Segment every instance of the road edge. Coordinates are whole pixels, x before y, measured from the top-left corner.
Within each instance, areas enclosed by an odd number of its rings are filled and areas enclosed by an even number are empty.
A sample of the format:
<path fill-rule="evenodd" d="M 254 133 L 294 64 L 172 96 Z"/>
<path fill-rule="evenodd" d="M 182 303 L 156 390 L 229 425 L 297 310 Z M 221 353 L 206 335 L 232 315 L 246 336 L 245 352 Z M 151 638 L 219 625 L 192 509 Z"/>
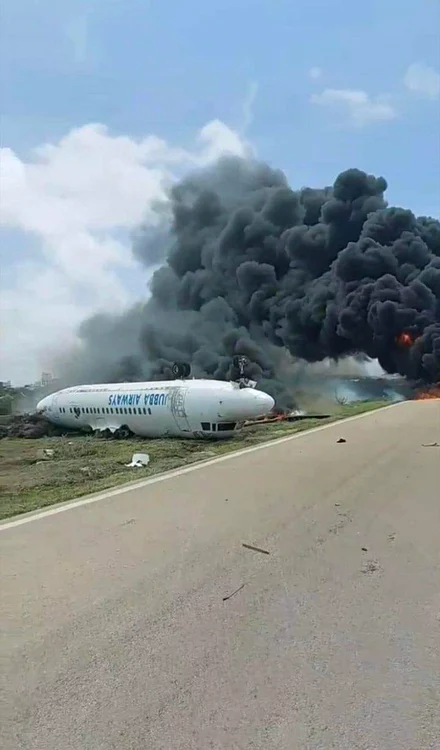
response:
<path fill-rule="evenodd" d="M 0 521 L 0 532 L 70 510 L 104 500 L 192 472 L 250 453 L 279 445 L 286 442 L 296 440 L 313 433 L 322 431 L 363 418 L 370 417 L 380 412 L 410 403 L 412 401 L 400 401 L 381 407 L 337 420 L 289 435 L 259 443 L 255 445 L 229 452 L 217 457 L 199 461 L 188 466 L 184 466 L 137 481 L 128 483 L 93 494 L 51 505 L 49 508 L 44 508 L 14 517 Z"/>

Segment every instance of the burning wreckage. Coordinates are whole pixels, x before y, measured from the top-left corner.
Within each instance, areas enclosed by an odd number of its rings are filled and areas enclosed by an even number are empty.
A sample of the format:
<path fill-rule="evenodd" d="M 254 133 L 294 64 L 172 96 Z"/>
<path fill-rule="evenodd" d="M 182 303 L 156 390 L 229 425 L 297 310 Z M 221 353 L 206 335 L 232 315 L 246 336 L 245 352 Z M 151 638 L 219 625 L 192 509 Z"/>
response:
<path fill-rule="evenodd" d="M 324 386 L 335 394 L 340 404 L 372 400 L 387 400 L 394 401 L 428 399 L 440 399 L 440 386 L 434 386 L 415 391 L 404 378 L 394 377 L 339 377 L 318 380 L 315 384 L 317 390 L 322 391 Z M 69 428 L 52 423 L 41 413 L 12 416 L 0 426 L 0 438 L 9 437 L 35 439 L 43 437 L 56 437 L 75 433 L 80 434 L 80 429 Z M 291 422 L 307 419 L 325 419 L 331 415 L 325 412 L 307 411 L 297 407 L 292 409 L 281 409 L 276 406 L 268 414 L 243 421 L 242 426 L 245 427 L 268 424 L 284 421 Z M 122 439 L 133 436 L 131 429 L 103 430 L 89 428 L 88 432 L 102 438 Z M 338 396 L 338 390 L 342 395 Z"/>
<path fill-rule="evenodd" d="M 295 409 L 295 363 L 337 362 L 358 355 L 378 362 L 385 373 L 403 379 L 402 397 L 436 398 L 440 389 L 440 222 L 434 218 L 414 215 L 410 210 L 389 206 L 385 199 L 386 180 L 353 168 L 340 173 L 331 187 L 291 189 L 283 172 L 260 162 L 237 157 L 223 157 L 214 165 L 198 170 L 170 188 L 167 205 L 159 231 L 141 226 L 134 237 L 133 253 L 149 275 L 153 266 L 163 263 L 151 278 L 149 299 L 120 314 L 97 315 L 83 322 L 79 332 L 80 344 L 65 364 L 63 380 L 69 384 L 154 381 L 169 376 L 174 360 L 190 362 L 196 378 L 230 380 L 233 355 L 245 355 L 250 361 L 249 377 L 274 398 L 279 414 Z"/>

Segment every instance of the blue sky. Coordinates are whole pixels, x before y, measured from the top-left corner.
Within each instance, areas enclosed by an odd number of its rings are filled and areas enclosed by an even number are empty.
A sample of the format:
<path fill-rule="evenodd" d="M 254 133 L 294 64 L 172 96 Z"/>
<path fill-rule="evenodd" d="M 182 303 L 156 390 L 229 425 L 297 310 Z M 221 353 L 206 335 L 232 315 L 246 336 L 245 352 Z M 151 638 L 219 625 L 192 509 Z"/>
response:
<path fill-rule="evenodd" d="M 194 159 L 210 159 L 196 138 L 204 126 L 216 120 L 224 127 L 205 134 L 214 154 L 221 151 L 226 140 L 232 150 L 239 150 L 238 139 L 249 141 L 258 156 L 285 170 L 293 186 L 330 184 L 341 170 L 355 166 L 388 178 L 388 200 L 421 213 L 440 214 L 440 46 L 438 40 L 440 5 L 438 0 L 372 0 L 367 4 L 348 4 L 340 0 L 211 0 L 205 3 L 195 0 L 91 0 L 3 0 L 1 33 L 2 147 L 8 150 L 2 195 L 6 196 L 2 245 L 4 266 L 2 298 L 6 355 L 0 378 L 31 379 L 51 362 L 51 342 L 57 335 L 68 339 L 78 320 L 96 305 L 105 308 L 105 299 L 77 270 L 97 251 L 91 267 L 106 281 L 111 296 L 124 306 L 136 295 L 138 275 L 131 266 L 125 239 L 144 211 L 137 187 L 151 197 L 154 191 L 153 176 L 168 180 Z M 128 204 L 114 222 L 103 215 L 121 203 L 121 181 Z M 151 156 L 152 145 L 139 147 L 151 134 L 161 139 L 160 156 Z M 114 167 L 100 181 L 98 168 L 90 167 L 93 159 Z M 41 314 L 37 321 L 29 302 L 34 294 Z M 113 178 L 118 183 L 108 201 L 105 193 Z M 166 153 L 166 148 L 185 150 L 185 156 Z M 72 218 L 72 204 L 81 225 Z M 101 123 L 98 133 L 88 128 Z M 112 162 L 113 145 L 119 154 Z M 149 153 L 146 175 L 145 148 Z"/>

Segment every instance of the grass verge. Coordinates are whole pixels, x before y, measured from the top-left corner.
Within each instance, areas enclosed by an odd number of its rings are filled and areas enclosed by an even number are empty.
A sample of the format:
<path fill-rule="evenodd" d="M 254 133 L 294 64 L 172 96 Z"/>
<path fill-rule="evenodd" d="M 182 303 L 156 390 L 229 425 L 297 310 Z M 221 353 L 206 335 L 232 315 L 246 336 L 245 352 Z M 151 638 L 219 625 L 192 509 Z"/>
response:
<path fill-rule="evenodd" d="M 293 423 L 283 422 L 246 428 L 233 439 L 219 441 L 166 439 L 113 441 L 86 436 L 75 436 L 48 438 L 32 440 L 7 438 L 0 441 L 0 519 L 43 508 L 50 505 L 100 491 L 260 443 L 385 406 L 390 402 L 382 400 L 358 403 L 339 407 L 337 411 L 326 419 L 308 419 Z M 150 465 L 144 468 L 128 468 L 124 465 L 129 463 L 134 452 L 144 452 L 150 454 Z M 37 452 L 44 448 L 54 449 L 53 459 L 37 461 Z"/>

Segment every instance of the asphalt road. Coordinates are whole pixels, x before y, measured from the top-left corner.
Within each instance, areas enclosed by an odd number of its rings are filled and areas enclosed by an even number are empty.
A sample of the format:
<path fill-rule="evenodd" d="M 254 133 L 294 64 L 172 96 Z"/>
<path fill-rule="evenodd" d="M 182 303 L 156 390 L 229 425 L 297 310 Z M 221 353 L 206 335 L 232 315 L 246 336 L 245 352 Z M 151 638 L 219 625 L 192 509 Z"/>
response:
<path fill-rule="evenodd" d="M 440 442 L 440 401 L 408 403 L 241 455 L 148 486 L 19 525 L 0 528 L 2 576 L 2 749 L 7 750 L 209 750 L 426 750 L 440 747 L 440 447 L 423 445 Z M 269 555 L 245 548 L 243 542 L 263 548 Z"/>

